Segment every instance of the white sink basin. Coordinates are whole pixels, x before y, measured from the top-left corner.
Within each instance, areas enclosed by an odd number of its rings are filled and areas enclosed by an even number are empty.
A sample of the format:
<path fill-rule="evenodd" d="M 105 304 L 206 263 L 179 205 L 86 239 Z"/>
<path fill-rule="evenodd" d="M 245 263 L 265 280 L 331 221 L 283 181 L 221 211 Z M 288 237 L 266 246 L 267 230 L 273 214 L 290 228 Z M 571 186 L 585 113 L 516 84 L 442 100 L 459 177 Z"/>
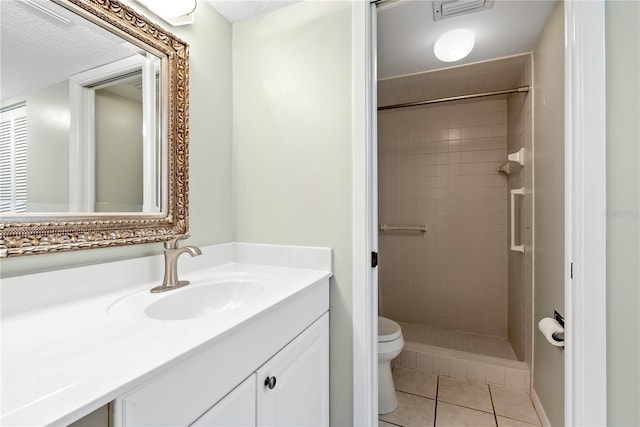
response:
<path fill-rule="evenodd" d="M 107 309 L 108 315 L 123 318 L 142 318 L 160 320 L 184 320 L 202 318 L 232 311 L 251 304 L 264 298 L 268 295 L 269 283 L 268 279 L 252 275 L 234 274 L 229 274 L 221 277 L 202 277 L 191 278 L 191 284 L 180 288 L 162 293 L 150 293 L 149 288 L 137 291 L 114 302 Z"/>
<path fill-rule="evenodd" d="M 190 287 L 191 285 L 179 290 L 168 292 L 165 296 L 147 306 L 144 311 L 148 317 L 161 320 L 178 320 L 189 319 L 216 314 L 235 309 L 261 296 L 265 288 L 258 281 L 245 280 L 229 280 Z"/>

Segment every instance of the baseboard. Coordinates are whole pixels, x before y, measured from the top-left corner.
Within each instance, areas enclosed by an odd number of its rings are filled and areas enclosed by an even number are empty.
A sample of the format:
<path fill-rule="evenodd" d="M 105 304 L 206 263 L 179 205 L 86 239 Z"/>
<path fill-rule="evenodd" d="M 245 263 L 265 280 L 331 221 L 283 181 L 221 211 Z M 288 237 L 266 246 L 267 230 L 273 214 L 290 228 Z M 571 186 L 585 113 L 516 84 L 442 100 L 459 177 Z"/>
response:
<path fill-rule="evenodd" d="M 551 423 L 547 416 L 542 404 L 536 392 L 535 388 L 532 387 L 530 395 L 535 408 L 542 425 L 542 427 L 551 427 Z"/>

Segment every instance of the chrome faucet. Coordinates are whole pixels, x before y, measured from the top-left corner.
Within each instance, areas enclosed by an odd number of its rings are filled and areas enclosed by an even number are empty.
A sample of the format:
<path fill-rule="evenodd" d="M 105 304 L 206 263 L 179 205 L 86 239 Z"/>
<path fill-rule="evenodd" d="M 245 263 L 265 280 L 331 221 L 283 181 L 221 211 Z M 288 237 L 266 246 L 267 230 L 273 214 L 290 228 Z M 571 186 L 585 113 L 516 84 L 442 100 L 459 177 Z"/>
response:
<path fill-rule="evenodd" d="M 165 266 L 163 283 L 159 286 L 155 287 L 150 290 L 151 293 L 158 293 L 167 291 L 188 285 L 190 281 L 181 281 L 178 279 L 177 268 L 177 261 L 179 256 L 184 253 L 189 253 L 192 257 L 197 256 L 202 254 L 201 250 L 197 247 L 193 246 L 186 246 L 178 249 L 178 240 L 190 237 L 188 235 L 171 239 L 164 243 L 164 254 Z"/>

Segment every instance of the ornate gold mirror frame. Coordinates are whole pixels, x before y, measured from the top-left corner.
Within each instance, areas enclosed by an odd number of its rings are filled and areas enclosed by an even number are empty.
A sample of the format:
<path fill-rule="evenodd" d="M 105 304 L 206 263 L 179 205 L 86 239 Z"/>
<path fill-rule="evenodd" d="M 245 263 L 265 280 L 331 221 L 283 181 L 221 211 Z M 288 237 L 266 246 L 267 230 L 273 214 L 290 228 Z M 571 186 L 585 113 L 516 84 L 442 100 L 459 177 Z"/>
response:
<path fill-rule="evenodd" d="M 0 217 L 0 257 L 5 257 L 165 241 L 173 237 L 184 235 L 188 232 L 188 44 L 116 0 L 55 0 L 61 5 L 161 58 L 161 86 L 164 99 L 165 165 L 166 199 L 163 214 L 91 214 L 13 215 Z"/>

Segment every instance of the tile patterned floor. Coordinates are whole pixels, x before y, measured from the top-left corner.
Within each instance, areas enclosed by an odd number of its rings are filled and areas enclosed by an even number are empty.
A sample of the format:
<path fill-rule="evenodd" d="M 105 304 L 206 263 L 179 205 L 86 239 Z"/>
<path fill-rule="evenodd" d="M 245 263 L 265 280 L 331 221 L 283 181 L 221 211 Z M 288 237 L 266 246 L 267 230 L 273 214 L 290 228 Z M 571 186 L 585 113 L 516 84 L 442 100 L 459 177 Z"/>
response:
<path fill-rule="evenodd" d="M 453 331 L 447 330 L 433 326 L 408 323 L 402 322 L 397 322 L 400 324 L 405 341 L 430 345 L 479 354 L 511 360 L 517 360 L 511 346 L 506 338 L 495 337 L 476 334 L 460 331 Z"/>
<path fill-rule="evenodd" d="M 499 427 L 529 427 L 541 425 L 530 398 L 526 392 L 492 385 L 480 384 L 418 370 L 396 366 L 392 370 L 399 403 L 398 408 L 389 414 L 380 415 L 379 427 L 397 426 L 406 427 L 430 426 L 439 427 L 458 427 L 465 426 L 482 427 L 486 426 Z"/>

